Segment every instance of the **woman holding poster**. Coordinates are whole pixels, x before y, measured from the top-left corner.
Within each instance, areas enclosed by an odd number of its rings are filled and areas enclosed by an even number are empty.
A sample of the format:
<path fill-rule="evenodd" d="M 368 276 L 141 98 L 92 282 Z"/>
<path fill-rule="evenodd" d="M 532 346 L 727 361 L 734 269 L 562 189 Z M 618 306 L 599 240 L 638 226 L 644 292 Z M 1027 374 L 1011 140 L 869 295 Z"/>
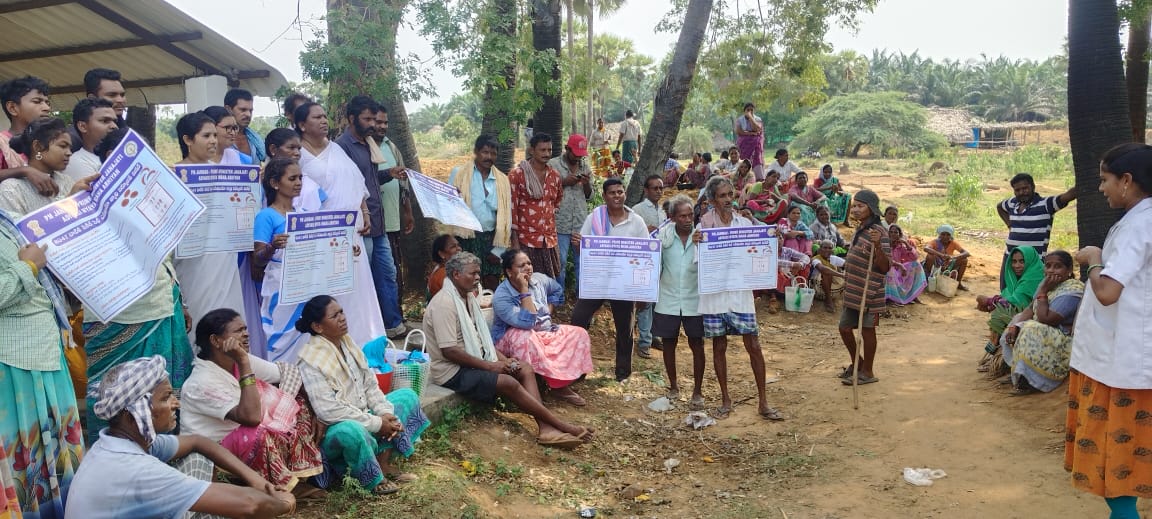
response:
<path fill-rule="evenodd" d="M 78 406 L 63 354 L 63 340 L 71 331 L 61 289 L 45 269 L 47 261 L 43 247 L 25 244 L 14 222 L 5 211 L 0 210 L 0 408 L 5 409 L 0 418 L 0 488 L 5 497 L 0 499 L 0 517 L 62 517 L 65 498 L 84 451 Z M 87 179 L 76 184 L 76 189 L 87 188 Z"/>
<path fill-rule="evenodd" d="M 704 336 L 712 338 L 714 365 L 722 396 L 722 405 L 714 413 L 717 418 L 726 418 L 732 410 L 732 401 L 728 391 L 726 357 L 727 335 L 740 335 L 750 358 L 759 400 L 759 415 L 765 419 L 775 421 L 783 420 L 782 413 L 768 405 L 766 394 L 765 369 L 764 357 L 758 341 L 758 328 L 753 290 L 739 290 L 700 295 L 697 309 L 704 319 Z M 715 176 L 708 181 L 702 193 L 711 207 L 708 212 L 701 216 L 698 229 L 746 227 L 756 225 L 751 221 L 735 213 L 733 206 L 735 191 L 731 181 L 725 177 Z M 704 236 L 697 230 L 693 240 L 699 244 Z"/>
<path fill-rule="evenodd" d="M 302 192 L 303 176 L 297 161 L 283 157 L 276 157 L 268 163 L 262 176 L 262 183 L 268 206 L 257 214 L 254 226 L 254 250 L 252 256 L 255 269 L 264 274 L 261 289 L 261 321 L 264 335 L 267 341 L 266 358 L 278 358 L 296 350 L 308 340 L 295 329 L 295 321 L 304 307 L 304 303 L 280 305 L 280 291 L 283 272 L 283 250 L 287 242 L 286 226 L 287 222 L 286 215 L 293 211 L 293 199 Z M 328 197 L 321 188 L 318 192 L 321 202 Z"/>
<path fill-rule="evenodd" d="M 626 196 L 622 181 L 618 178 L 609 178 L 603 184 L 602 191 L 605 204 L 596 208 L 587 216 L 579 234 L 572 234 L 573 245 L 579 247 L 582 236 L 613 236 L 639 238 L 649 238 L 649 232 L 647 226 L 642 217 L 623 204 Z M 593 316 L 607 301 L 610 305 L 615 326 L 616 340 L 616 360 L 615 375 L 617 382 L 626 379 L 631 375 L 631 358 L 633 346 L 632 331 L 633 301 L 579 298 L 572 312 L 571 324 L 587 329 L 591 323 Z M 579 274 L 594 276 L 598 273 L 585 271 Z"/>
<path fill-rule="evenodd" d="M 306 103 L 296 108 L 294 115 L 296 129 L 302 143 L 300 166 L 304 176 L 313 180 L 326 192 L 328 197 L 321 207 L 324 211 L 344 210 L 361 212 L 357 224 L 359 228 L 367 228 L 368 211 L 365 203 L 368 193 L 364 178 L 356 164 L 339 146 L 328 139 L 328 119 L 324 108 L 316 103 Z M 386 334 L 369 261 L 365 254 L 361 254 L 352 260 L 355 278 L 354 289 L 351 293 L 334 296 L 346 312 L 350 336 L 360 345 Z M 362 234 L 369 231 L 363 230 L 355 236 L 354 250 L 364 251 Z M 270 350 L 269 360 L 289 360 L 276 354 Z M 289 358 L 296 357 L 293 351 Z"/>
<path fill-rule="evenodd" d="M 184 293 L 185 301 L 191 318 L 190 327 L 194 327 L 201 317 L 210 311 L 219 308 L 227 308 L 243 313 L 245 308 L 237 254 L 233 252 L 207 253 L 200 256 L 188 258 L 176 258 L 173 262 Z M 177 123 L 176 129 L 183 160 L 176 163 L 177 169 L 182 165 L 194 165 L 213 164 L 218 145 L 217 128 L 215 121 L 209 116 L 201 112 L 184 115 Z"/>

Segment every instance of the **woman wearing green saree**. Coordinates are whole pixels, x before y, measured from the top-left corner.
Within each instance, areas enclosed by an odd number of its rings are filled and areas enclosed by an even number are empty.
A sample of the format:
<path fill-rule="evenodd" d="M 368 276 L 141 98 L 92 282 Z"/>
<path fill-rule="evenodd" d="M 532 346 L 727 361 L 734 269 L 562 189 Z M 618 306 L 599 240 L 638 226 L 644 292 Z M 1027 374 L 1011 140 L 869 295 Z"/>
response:
<path fill-rule="evenodd" d="M 848 207 L 852 198 L 851 194 L 844 192 L 839 181 L 833 174 L 833 169 L 831 164 L 825 164 L 822 168 L 820 173 L 813 183 L 813 187 L 826 197 L 826 202 L 831 214 L 831 221 L 835 223 L 845 223 L 847 219 Z"/>

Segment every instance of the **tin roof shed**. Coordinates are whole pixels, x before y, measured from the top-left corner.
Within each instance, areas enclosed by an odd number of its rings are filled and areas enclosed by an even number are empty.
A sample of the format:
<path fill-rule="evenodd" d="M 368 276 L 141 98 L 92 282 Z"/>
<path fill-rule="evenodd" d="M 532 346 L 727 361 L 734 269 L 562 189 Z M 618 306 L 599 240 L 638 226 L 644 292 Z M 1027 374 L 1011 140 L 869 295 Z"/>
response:
<path fill-rule="evenodd" d="M 110 68 L 121 72 L 130 105 L 140 106 L 186 102 L 184 80 L 192 77 L 216 75 L 226 77 L 230 86 L 248 89 L 257 95 L 270 96 L 287 81 L 281 73 L 262 60 L 164 0 L 0 0 L 0 32 L 4 44 L 0 50 L 0 80 L 27 75 L 40 77 L 50 83 L 56 106 L 67 107 L 84 95 L 83 76 L 91 68 Z"/>

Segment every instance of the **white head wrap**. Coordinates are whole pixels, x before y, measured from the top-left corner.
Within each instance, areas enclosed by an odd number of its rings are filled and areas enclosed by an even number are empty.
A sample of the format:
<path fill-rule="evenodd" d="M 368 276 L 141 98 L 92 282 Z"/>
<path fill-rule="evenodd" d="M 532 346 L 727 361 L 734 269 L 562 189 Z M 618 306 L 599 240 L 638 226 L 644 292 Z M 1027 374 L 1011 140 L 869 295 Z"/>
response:
<path fill-rule="evenodd" d="M 93 407 L 94 415 L 103 420 L 110 420 L 122 411 L 127 410 L 134 418 L 142 433 L 149 443 L 154 441 L 156 434 L 153 425 L 151 409 L 152 392 L 157 385 L 168 378 L 165 359 L 160 355 L 137 359 L 122 364 L 105 374 L 99 386 L 91 390 L 92 396 L 96 402 Z"/>

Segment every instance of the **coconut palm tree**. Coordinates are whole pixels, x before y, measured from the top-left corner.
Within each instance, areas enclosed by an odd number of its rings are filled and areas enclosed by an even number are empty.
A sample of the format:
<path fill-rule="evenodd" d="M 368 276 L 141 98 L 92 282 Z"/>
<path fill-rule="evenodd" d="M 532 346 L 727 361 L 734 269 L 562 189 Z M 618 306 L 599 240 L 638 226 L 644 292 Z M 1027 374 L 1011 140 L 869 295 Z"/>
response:
<path fill-rule="evenodd" d="M 1118 34 L 1119 20 L 1116 3 L 1109 1 L 1084 1 L 1070 0 L 1069 5 L 1068 56 L 1068 110 L 1069 134 L 1075 172 L 1075 184 L 1078 189 L 1077 227 L 1080 246 L 1102 246 L 1108 230 L 1118 219 L 1118 212 L 1109 208 L 1099 190 L 1099 159 L 1111 147 L 1131 140 L 1131 126 L 1128 116 L 1124 71 Z"/>

